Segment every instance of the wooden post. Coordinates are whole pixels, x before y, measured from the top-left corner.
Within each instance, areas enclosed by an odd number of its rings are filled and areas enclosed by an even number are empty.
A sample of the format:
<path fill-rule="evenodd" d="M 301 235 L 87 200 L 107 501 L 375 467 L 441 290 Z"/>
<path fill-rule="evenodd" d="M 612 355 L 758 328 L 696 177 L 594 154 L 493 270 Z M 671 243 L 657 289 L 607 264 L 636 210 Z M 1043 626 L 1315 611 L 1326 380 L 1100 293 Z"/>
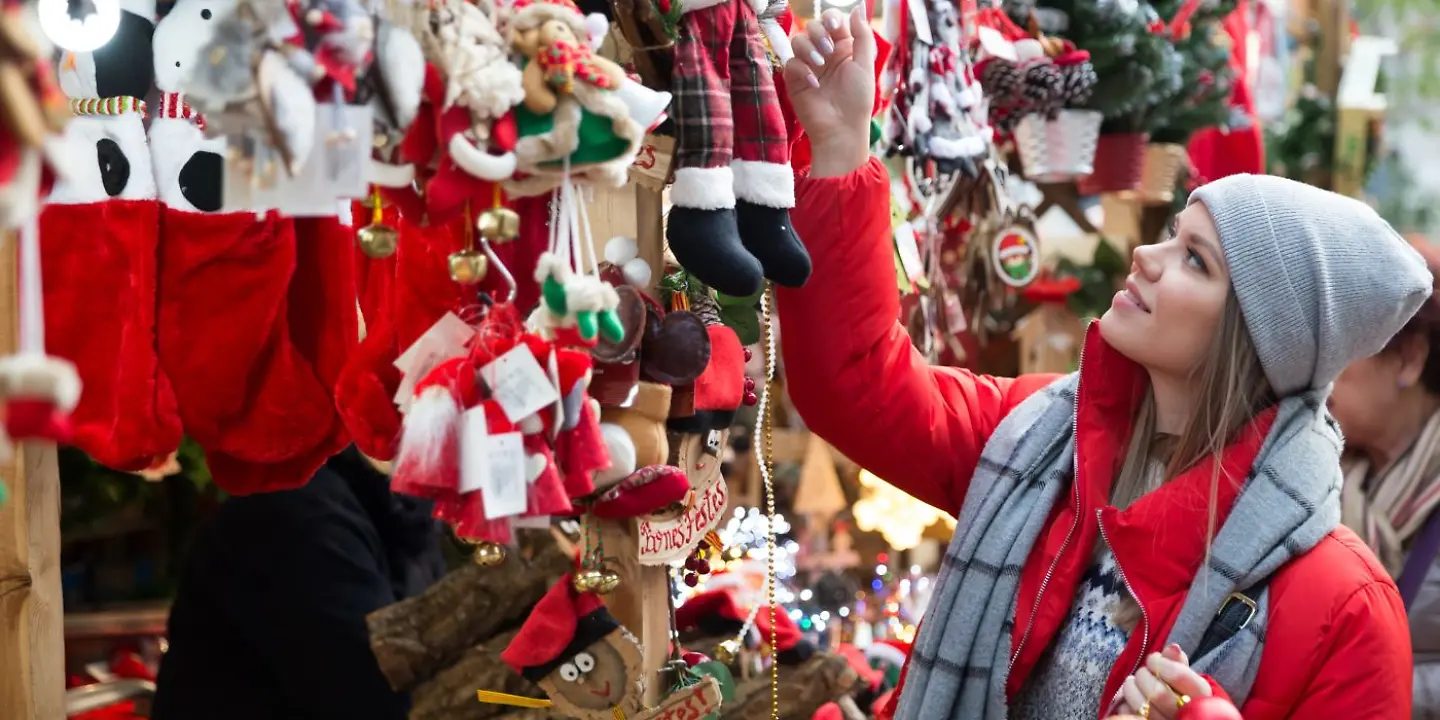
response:
<path fill-rule="evenodd" d="M 9 499 L 0 510 L 0 718 L 50 720 L 64 717 L 64 654 L 63 613 L 60 574 L 59 492 L 58 465 L 53 444 L 26 443 L 17 448 L 12 459 L 0 465 L 0 479 L 8 488 Z M 18 345 L 18 291 L 15 234 L 0 234 L 0 345 L 0 352 L 14 352 Z"/>

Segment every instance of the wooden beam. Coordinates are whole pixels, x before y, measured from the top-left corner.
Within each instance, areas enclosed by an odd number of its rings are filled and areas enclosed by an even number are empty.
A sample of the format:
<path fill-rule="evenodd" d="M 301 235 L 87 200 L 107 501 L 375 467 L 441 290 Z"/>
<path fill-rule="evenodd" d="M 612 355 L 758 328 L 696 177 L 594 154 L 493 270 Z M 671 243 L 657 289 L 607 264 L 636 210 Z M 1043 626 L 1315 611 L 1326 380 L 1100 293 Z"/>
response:
<path fill-rule="evenodd" d="M 0 482 L 7 484 L 9 499 L 0 509 L 0 718 L 64 718 L 64 626 L 60 576 L 59 487 L 57 458 L 53 444 L 26 443 L 16 449 L 13 458 L 0 464 Z M 18 344 L 16 237 L 12 234 L 0 234 L 0 325 L 0 353 L 14 352 Z"/>

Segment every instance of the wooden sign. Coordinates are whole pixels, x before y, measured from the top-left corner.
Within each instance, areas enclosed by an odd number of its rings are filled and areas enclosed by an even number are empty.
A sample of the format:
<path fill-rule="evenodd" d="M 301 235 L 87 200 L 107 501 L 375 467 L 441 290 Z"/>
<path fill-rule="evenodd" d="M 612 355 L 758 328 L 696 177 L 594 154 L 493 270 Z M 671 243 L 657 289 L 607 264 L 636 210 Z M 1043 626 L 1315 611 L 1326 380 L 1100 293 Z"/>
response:
<path fill-rule="evenodd" d="M 629 173 L 631 181 L 657 192 L 661 191 L 671 181 L 671 170 L 675 142 L 673 138 L 651 134 L 646 136 Z"/>
<path fill-rule="evenodd" d="M 718 527 L 728 508 L 728 488 L 725 479 L 717 472 L 703 478 L 692 478 L 693 501 L 678 517 L 667 519 L 643 519 L 639 521 L 639 562 L 643 565 L 662 565 L 683 560 L 692 554 L 708 533 Z"/>
<path fill-rule="evenodd" d="M 1382 118 L 1388 105 L 1385 96 L 1375 91 L 1383 58 L 1398 53 L 1398 46 L 1394 40 L 1379 37 L 1363 36 L 1353 40 L 1339 85 L 1336 102 L 1338 119 L 1335 138 L 1334 167 L 1331 189 L 1338 193 L 1357 198 L 1362 195 L 1365 176 L 1365 168 L 1373 124 Z"/>
<path fill-rule="evenodd" d="M 656 708 L 641 715 L 637 720 L 699 720 L 708 716 L 720 709 L 722 702 L 721 688 L 716 678 L 707 676 L 697 684 L 680 689 L 661 702 Z"/>

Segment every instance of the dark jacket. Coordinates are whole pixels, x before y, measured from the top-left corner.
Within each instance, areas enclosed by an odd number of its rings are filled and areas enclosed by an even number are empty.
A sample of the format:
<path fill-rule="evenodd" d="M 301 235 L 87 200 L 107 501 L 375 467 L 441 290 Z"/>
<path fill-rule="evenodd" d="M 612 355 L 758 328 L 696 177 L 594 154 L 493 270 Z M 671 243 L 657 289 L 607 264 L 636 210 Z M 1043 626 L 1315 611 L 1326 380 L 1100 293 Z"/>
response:
<path fill-rule="evenodd" d="M 303 489 L 227 499 L 195 540 L 169 618 L 169 648 L 160 668 L 154 720 L 183 720 L 345 718 L 349 720 L 405 718 L 409 705 L 408 695 L 391 691 L 370 650 L 365 615 L 423 590 L 445 573 L 438 532 L 428 503 L 390 494 L 387 479 L 351 448 L 329 461 Z"/>

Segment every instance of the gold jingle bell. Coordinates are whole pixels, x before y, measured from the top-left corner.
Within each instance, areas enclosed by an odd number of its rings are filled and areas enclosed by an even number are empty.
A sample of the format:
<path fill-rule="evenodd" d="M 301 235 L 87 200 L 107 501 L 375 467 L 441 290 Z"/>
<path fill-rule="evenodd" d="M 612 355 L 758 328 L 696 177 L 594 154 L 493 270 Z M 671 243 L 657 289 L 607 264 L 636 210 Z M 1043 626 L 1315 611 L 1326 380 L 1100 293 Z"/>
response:
<path fill-rule="evenodd" d="M 721 642 L 716 648 L 714 654 L 715 659 L 727 666 L 732 665 L 738 660 L 740 653 L 740 644 L 737 640 L 732 639 Z"/>
<path fill-rule="evenodd" d="M 479 542 L 474 544 L 471 559 L 477 565 L 483 567 L 492 567 L 504 562 L 506 558 L 506 551 L 503 545 L 491 542 Z"/>
<path fill-rule="evenodd" d="M 594 591 L 600 594 L 608 594 L 614 591 L 620 585 L 621 579 L 619 574 L 611 570 L 607 569 L 600 572 L 598 584 Z"/>
<path fill-rule="evenodd" d="M 395 228 L 382 224 L 373 224 L 360 228 L 357 232 L 357 238 L 363 253 L 368 257 L 374 259 L 381 259 L 389 257 L 397 251 L 398 232 Z"/>
<path fill-rule="evenodd" d="M 599 589 L 605 582 L 602 571 L 588 568 L 579 571 L 572 577 L 572 586 L 578 592 L 599 592 Z"/>
<path fill-rule="evenodd" d="M 483 254 L 473 249 L 464 249 L 451 254 L 448 259 L 449 271 L 453 281 L 462 285 L 473 285 L 482 281 L 488 270 L 488 258 Z"/>
<path fill-rule="evenodd" d="M 520 219 L 517 213 L 507 208 L 501 207 L 496 207 L 484 211 L 479 216 L 477 226 L 481 237 L 494 243 L 498 244 L 511 241 L 518 238 Z"/>

